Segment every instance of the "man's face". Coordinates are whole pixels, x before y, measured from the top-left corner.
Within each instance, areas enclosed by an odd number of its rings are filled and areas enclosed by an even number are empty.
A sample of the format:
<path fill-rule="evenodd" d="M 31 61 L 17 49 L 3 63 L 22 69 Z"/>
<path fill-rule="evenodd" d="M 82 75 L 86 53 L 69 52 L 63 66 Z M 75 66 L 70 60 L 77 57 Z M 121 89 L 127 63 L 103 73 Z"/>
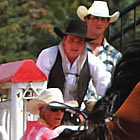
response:
<path fill-rule="evenodd" d="M 48 123 L 50 127 L 54 129 L 56 127 L 60 125 L 64 114 L 64 108 L 62 111 L 60 107 L 59 109 L 57 108 L 56 108 L 52 107 L 54 108 L 48 107 L 44 110 L 43 108 L 42 113 L 43 111 L 42 115 L 43 113 L 43 119 Z"/>
<path fill-rule="evenodd" d="M 83 51 L 85 47 L 85 39 L 83 38 L 71 35 L 68 35 L 64 37 L 64 51 L 66 55 L 70 62 L 75 60 Z"/>
<path fill-rule="evenodd" d="M 88 36 L 92 38 L 95 37 L 93 38 L 98 38 L 99 36 L 104 35 L 104 33 L 106 29 L 109 25 L 109 18 L 98 17 L 94 16 L 90 16 L 88 20 L 87 16 L 85 19 L 86 24 L 87 22 L 88 30 Z"/>

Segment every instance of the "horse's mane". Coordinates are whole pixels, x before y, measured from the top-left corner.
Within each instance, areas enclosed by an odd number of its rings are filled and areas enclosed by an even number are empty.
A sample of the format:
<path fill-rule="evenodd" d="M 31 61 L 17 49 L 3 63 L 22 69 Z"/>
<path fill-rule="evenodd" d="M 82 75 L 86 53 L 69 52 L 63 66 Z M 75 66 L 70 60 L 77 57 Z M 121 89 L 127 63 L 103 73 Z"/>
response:
<path fill-rule="evenodd" d="M 134 41 L 128 42 L 125 46 L 125 51 L 124 49 L 122 53 L 122 57 L 121 59 L 116 66 L 112 74 L 111 84 L 109 88 L 108 88 L 104 97 L 101 101 L 102 102 L 103 102 L 109 99 L 109 97 L 111 97 L 109 102 L 113 103 L 112 104 L 111 109 L 110 107 L 112 113 L 115 113 L 119 108 L 125 100 L 129 95 L 132 90 L 138 82 L 139 80 L 140 82 L 140 40 L 136 40 Z M 117 98 L 115 101 L 111 99 L 113 98 Z M 96 110 L 96 107 L 95 108 Z"/>

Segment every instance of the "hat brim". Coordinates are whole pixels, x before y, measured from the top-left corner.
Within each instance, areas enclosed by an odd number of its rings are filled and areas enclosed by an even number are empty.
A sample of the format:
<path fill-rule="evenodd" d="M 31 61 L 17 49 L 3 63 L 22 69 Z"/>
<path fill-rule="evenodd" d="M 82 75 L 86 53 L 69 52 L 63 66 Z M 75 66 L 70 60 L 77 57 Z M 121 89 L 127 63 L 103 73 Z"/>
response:
<path fill-rule="evenodd" d="M 120 16 L 120 12 L 118 11 L 117 11 L 112 15 L 110 17 L 110 23 L 112 23 L 118 20 L 119 16 Z"/>
<path fill-rule="evenodd" d="M 65 104 L 57 102 L 52 102 L 48 104 L 45 103 L 45 102 L 37 100 L 31 100 L 27 102 L 27 112 L 28 112 L 35 115 L 39 115 L 39 108 L 47 105 L 58 108 L 64 108 L 65 106 Z"/>
<path fill-rule="evenodd" d="M 72 100 L 68 101 L 64 103 L 53 101 L 48 104 L 51 106 L 62 107 L 66 107 L 70 108 L 73 107 L 77 108 L 78 106 L 78 102 L 75 100 Z"/>
<path fill-rule="evenodd" d="M 80 37 L 85 39 L 86 42 L 87 40 L 87 42 L 95 39 L 92 38 L 89 38 L 85 36 L 84 36 L 74 33 L 65 32 L 65 33 L 61 31 L 58 27 L 54 27 L 54 32 L 59 36 L 62 38 L 67 35 L 72 35 Z"/>
<path fill-rule="evenodd" d="M 53 101 L 48 104 L 45 103 L 45 102 L 38 100 L 34 100 L 36 99 L 32 100 L 31 100 L 27 102 L 27 112 L 28 112 L 35 115 L 39 115 L 39 108 L 47 105 L 58 108 L 77 108 L 78 106 L 78 102 L 74 100 L 69 101 L 64 103 Z"/>
<path fill-rule="evenodd" d="M 87 130 L 87 129 L 84 125 L 78 126 L 80 125 L 61 125 L 57 127 L 54 129 L 55 132 L 60 135 L 64 130 L 69 130 L 77 132 Z"/>
<path fill-rule="evenodd" d="M 41 102 L 39 102 L 35 100 L 29 100 L 31 101 L 27 101 L 26 106 L 26 108 L 27 112 L 28 112 L 35 115 L 39 115 L 39 108 L 44 106 L 47 105 Z"/>
<path fill-rule="evenodd" d="M 79 6 L 77 9 L 77 14 L 79 18 L 83 21 L 84 21 L 84 18 L 89 15 L 88 10 L 85 6 Z M 120 13 L 121 12 L 117 11 L 113 14 L 108 16 L 103 16 L 99 14 L 95 13 L 97 14 L 91 14 L 91 15 L 99 17 L 110 18 L 110 21 L 108 22 L 112 23 L 116 21 L 116 19 L 117 21 L 120 15 Z"/>

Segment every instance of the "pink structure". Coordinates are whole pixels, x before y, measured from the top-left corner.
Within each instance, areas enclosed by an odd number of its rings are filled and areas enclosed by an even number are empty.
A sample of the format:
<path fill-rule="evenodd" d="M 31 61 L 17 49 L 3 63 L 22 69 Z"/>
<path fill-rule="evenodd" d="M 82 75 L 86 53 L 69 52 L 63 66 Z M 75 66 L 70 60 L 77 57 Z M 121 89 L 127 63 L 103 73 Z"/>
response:
<path fill-rule="evenodd" d="M 6 130 L 9 138 L 9 140 L 20 140 L 22 137 L 26 128 L 26 105 L 27 99 L 32 99 L 37 97 L 43 90 L 47 88 L 47 82 L 48 78 L 44 75 L 36 65 L 34 61 L 29 59 L 30 60 L 24 60 L 18 61 L 2 64 L 0 66 L 0 89 L 8 89 L 9 93 L 8 94 L 8 100 L 10 100 L 10 107 L 9 111 L 10 115 L 10 119 L 9 124 L 5 124 L 8 125 L 5 129 L 9 128 L 9 130 Z M 0 102 L 2 106 L 3 103 L 4 102 Z M 30 95 L 28 94 L 31 93 Z"/>

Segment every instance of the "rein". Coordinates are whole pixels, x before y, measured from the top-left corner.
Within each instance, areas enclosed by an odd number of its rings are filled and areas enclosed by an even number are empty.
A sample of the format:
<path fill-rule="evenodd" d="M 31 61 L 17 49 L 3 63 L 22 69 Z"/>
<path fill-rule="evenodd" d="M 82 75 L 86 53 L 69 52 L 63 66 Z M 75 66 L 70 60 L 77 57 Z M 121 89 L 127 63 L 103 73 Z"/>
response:
<path fill-rule="evenodd" d="M 118 127 L 119 129 L 120 127 L 120 129 L 125 135 L 129 136 L 133 136 L 133 135 L 128 133 L 120 124 L 120 122 L 118 118 L 116 118 L 116 123 Z"/>
<path fill-rule="evenodd" d="M 113 122 L 111 123 L 115 125 L 116 123 L 116 125 L 120 130 L 121 132 L 128 136 L 134 136 L 132 134 L 128 134 L 130 133 L 128 132 L 124 129 L 120 123 L 120 121 L 118 117 L 114 114 L 113 113 L 112 117 L 107 118 L 106 121 L 107 122 Z M 107 126 L 108 131 L 107 131 L 109 135 L 111 138 L 111 140 L 113 140 L 113 133 L 108 125 Z"/>

